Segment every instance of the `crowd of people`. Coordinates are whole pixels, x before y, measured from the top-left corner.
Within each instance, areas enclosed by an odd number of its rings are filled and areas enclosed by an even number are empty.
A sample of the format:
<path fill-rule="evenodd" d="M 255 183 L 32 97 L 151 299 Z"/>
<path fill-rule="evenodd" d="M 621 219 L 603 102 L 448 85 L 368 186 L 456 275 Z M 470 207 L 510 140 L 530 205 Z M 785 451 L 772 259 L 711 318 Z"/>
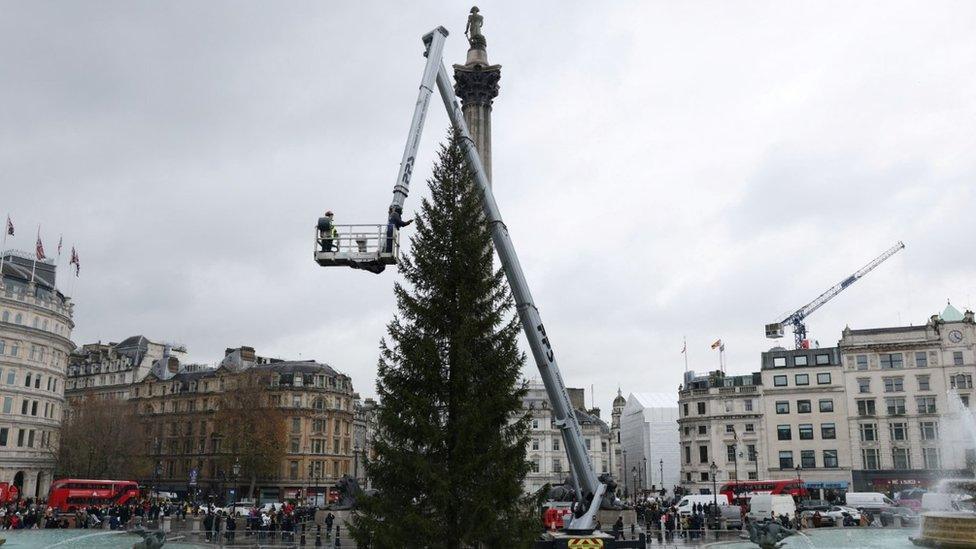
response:
<path fill-rule="evenodd" d="M 315 519 L 315 508 L 285 503 L 258 507 L 238 505 L 225 509 L 209 504 L 182 502 L 156 498 L 145 498 L 122 505 L 88 505 L 64 514 L 47 505 L 44 499 L 25 498 L 0 506 L 0 530 L 68 528 L 95 529 L 159 528 L 162 521 L 167 518 L 172 529 L 185 531 L 196 530 L 208 541 L 217 541 L 223 538 L 233 543 L 238 535 L 257 536 L 262 539 L 297 541 L 302 532 L 312 528 L 308 533 L 313 537 L 322 535 L 335 540 L 340 536 L 340 530 L 334 515 L 330 513 L 325 517 L 325 533 L 309 523 Z M 200 525 L 197 529 L 189 527 L 188 520 L 198 520 Z"/>

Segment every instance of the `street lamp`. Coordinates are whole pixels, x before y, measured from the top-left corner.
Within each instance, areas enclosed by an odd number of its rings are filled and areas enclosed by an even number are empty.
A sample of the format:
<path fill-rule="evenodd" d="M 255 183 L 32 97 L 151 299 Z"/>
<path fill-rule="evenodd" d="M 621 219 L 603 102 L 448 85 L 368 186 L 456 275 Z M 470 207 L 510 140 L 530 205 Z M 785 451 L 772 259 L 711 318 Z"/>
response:
<path fill-rule="evenodd" d="M 800 464 L 797 464 L 795 467 L 797 483 L 796 491 L 797 495 L 796 497 L 798 501 L 802 492 L 802 485 L 801 476 L 800 476 L 802 468 Z"/>
<path fill-rule="evenodd" d="M 638 474 L 636 466 L 635 465 L 632 469 L 632 476 L 634 484 L 634 500 L 636 501 L 638 491 L 637 488 L 637 478 Z"/>
<path fill-rule="evenodd" d="M 360 448 L 357 440 L 354 444 L 354 477 L 358 483 L 359 479 L 358 470 L 358 463 Z"/>
<path fill-rule="evenodd" d="M 663 475 L 663 458 L 659 461 L 660 467 L 660 473 L 661 491 L 665 491 L 665 487 Z"/>
<path fill-rule="evenodd" d="M 156 501 L 158 502 L 158 480 L 161 475 L 162 471 L 162 462 L 158 460 L 154 466 L 153 477 L 153 494 L 155 494 Z"/>
<path fill-rule="evenodd" d="M 236 484 L 240 474 L 241 467 L 238 456 L 232 466 L 232 481 L 234 485 L 234 496 L 232 504 L 236 504 L 239 486 Z"/>
<path fill-rule="evenodd" d="M 647 470 L 647 461 L 646 457 L 642 457 L 642 463 L 641 476 L 643 477 L 643 481 L 641 487 L 642 491 L 646 491 L 649 484 Z"/>
<path fill-rule="evenodd" d="M 717 504 L 716 479 L 718 467 L 713 460 L 709 468 L 711 473 L 713 488 L 713 516 L 718 507 Z"/>
<path fill-rule="evenodd" d="M 620 479 L 624 485 L 624 497 L 626 500 L 629 496 L 629 492 L 625 476 L 626 476 L 627 464 L 627 450 L 622 450 L 623 462 L 623 467 L 621 476 L 624 477 Z"/>

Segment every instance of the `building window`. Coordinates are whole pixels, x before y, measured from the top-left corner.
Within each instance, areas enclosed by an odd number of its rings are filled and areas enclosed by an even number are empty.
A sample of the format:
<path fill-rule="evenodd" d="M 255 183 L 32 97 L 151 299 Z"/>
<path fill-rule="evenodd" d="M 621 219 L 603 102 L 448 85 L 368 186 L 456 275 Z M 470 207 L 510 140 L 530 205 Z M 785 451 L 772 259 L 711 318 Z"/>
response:
<path fill-rule="evenodd" d="M 561 459 L 557 457 L 558 458 L 553 458 L 553 472 L 560 473 L 562 472 L 562 464 Z"/>
<path fill-rule="evenodd" d="M 754 432 L 754 424 L 750 423 L 746 423 L 748 424 L 745 424 L 745 432 L 750 433 Z"/>
<path fill-rule="evenodd" d="M 821 353 L 815 356 L 815 361 L 816 365 L 829 365 L 830 361 L 829 355 Z"/>
<path fill-rule="evenodd" d="M 6 446 L 7 444 L 8 437 L 9 433 L 9 428 L 0 428 L 0 446 Z"/>
<path fill-rule="evenodd" d="M 882 353 L 880 356 L 880 364 L 882 369 L 900 369 L 904 367 L 903 360 L 903 353 Z"/>
<path fill-rule="evenodd" d="M 898 422 L 896 423 L 891 423 L 889 427 L 891 439 L 894 441 L 905 441 L 907 438 L 907 423 Z"/>
<path fill-rule="evenodd" d="M 685 458 L 685 463 L 690 465 L 691 461 L 691 447 L 689 446 L 685 446 L 684 448 Z"/>
<path fill-rule="evenodd" d="M 808 357 L 805 355 L 798 355 L 794 357 L 794 365 L 797 366 L 807 366 L 808 364 Z"/>
<path fill-rule="evenodd" d="M 795 374 L 795 384 L 799 386 L 809 385 L 809 374 Z"/>
<path fill-rule="evenodd" d="M 856 360 L 857 370 L 863 371 L 868 369 L 868 359 L 867 355 L 857 355 Z"/>
<path fill-rule="evenodd" d="M 875 470 L 880 469 L 879 450 L 875 448 L 862 449 L 862 458 L 865 470 Z"/>
<path fill-rule="evenodd" d="M 800 453 L 801 467 L 805 469 L 812 469 L 816 468 L 815 454 L 815 450 L 802 450 Z"/>
<path fill-rule="evenodd" d="M 683 414 L 686 418 L 689 414 L 689 407 L 688 403 L 684 403 L 683 406 Z"/>
<path fill-rule="evenodd" d="M 707 426 L 705 425 L 699 425 L 698 428 L 698 434 L 701 435 L 706 435 L 707 433 Z"/>
<path fill-rule="evenodd" d="M 756 445 L 750 443 L 747 447 L 747 451 L 748 461 L 752 462 L 756 461 L 757 457 Z"/>
<path fill-rule="evenodd" d="M 703 473 L 700 473 L 700 481 L 703 482 L 707 482 L 709 479 L 709 473 L 705 472 L 701 472 Z"/>
<path fill-rule="evenodd" d="M 930 375 L 916 375 L 918 386 L 918 391 L 930 391 Z"/>
<path fill-rule="evenodd" d="M 920 422 L 921 440 L 926 441 L 937 440 L 939 436 L 938 427 L 938 422 L 932 421 L 924 421 Z"/>
<path fill-rule="evenodd" d="M 822 423 L 821 426 L 821 433 L 822 439 L 828 440 L 836 438 L 836 428 L 834 423 Z"/>
<path fill-rule="evenodd" d="M 798 426 L 799 440 L 813 440 L 814 436 L 813 424 L 800 424 Z"/>
<path fill-rule="evenodd" d="M 749 411 L 753 411 L 753 400 L 751 399 L 746 399 L 744 402 L 744 410 L 748 412 Z"/>
<path fill-rule="evenodd" d="M 733 434 L 735 433 L 735 429 L 733 424 L 726 424 L 725 427 L 725 432 L 728 434 Z"/>
<path fill-rule="evenodd" d="M 812 413 L 812 405 L 810 400 L 797 400 L 797 407 L 798 413 Z"/>
<path fill-rule="evenodd" d="M 25 380 L 25 387 L 31 387 L 32 375 L 31 373 L 27 373 Z"/>
<path fill-rule="evenodd" d="M 819 402 L 819 412 L 833 412 L 834 410 L 833 403 L 833 399 L 820 399 Z"/>
<path fill-rule="evenodd" d="M 828 371 L 823 373 L 817 373 L 817 381 L 818 385 L 823 385 L 831 383 L 831 375 Z"/>
<path fill-rule="evenodd" d="M 863 442 L 874 442 L 878 441 L 877 425 L 872 423 L 863 423 L 859 424 L 860 436 L 860 440 Z"/>
<path fill-rule="evenodd" d="M 936 408 L 936 396 L 923 396 L 921 397 L 916 397 L 917 404 L 918 408 L 918 413 L 923 414 L 932 414 L 937 413 Z"/>
<path fill-rule="evenodd" d="M 954 351 L 953 354 L 953 364 L 958 366 L 959 365 L 963 365 L 963 352 L 961 351 Z"/>
<path fill-rule="evenodd" d="M 706 412 L 706 407 L 705 402 L 698 402 L 697 405 L 697 413 L 700 415 L 704 415 Z"/>
<path fill-rule="evenodd" d="M 773 360 L 773 366 L 777 368 L 786 366 L 786 357 L 775 357 Z"/>
<path fill-rule="evenodd" d="M 906 413 L 905 398 L 901 397 L 885 398 L 887 415 L 903 415 Z"/>
<path fill-rule="evenodd" d="M 773 377 L 774 386 L 779 387 L 787 386 L 788 383 L 786 375 L 777 375 Z"/>
<path fill-rule="evenodd" d="M 857 400 L 858 416 L 872 416 L 876 415 L 875 399 L 862 399 Z"/>
<path fill-rule="evenodd" d="M 910 452 L 908 448 L 892 448 L 893 464 L 894 469 L 910 469 L 911 465 Z"/>
<path fill-rule="evenodd" d="M 530 461 L 530 468 L 532 473 L 539 473 L 540 467 L 540 461 L 538 457 L 533 457 Z"/>
<path fill-rule="evenodd" d="M 708 446 L 699 446 L 699 459 L 700 463 L 708 463 Z"/>
<path fill-rule="evenodd" d="M 971 374 L 963 374 L 961 373 L 956 375 L 950 376 L 950 387 L 957 389 L 971 389 L 973 386 L 973 378 Z"/>
<path fill-rule="evenodd" d="M 790 413 L 790 403 L 787 401 L 777 401 L 775 404 L 776 414 L 786 414 Z"/>
<path fill-rule="evenodd" d="M 778 440 L 792 440 L 791 433 L 791 425 L 777 425 L 777 434 Z"/>
<path fill-rule="evenodd" d="M 539 451 L 539 441 L 536 439 L 532 439 L 531 444 L 531 449 L 535 451 Z"/>
<path fill-rule="evenodd" d="M 552 439 L 552 450 L 555 451 L 559 451 L 561 450 L 560 446 L 560 438 L 557 437 Z"/>
<path fill-rule="evenodd" d="M 925 352 L 915 352 L 915 361 L 916 367 L 920 368 L 927 367 L 927 356 Z"/>
<path fill-rule="evenodd" d="M 939 452 L 939 448 L 922 448 L 924 467 L 927 469 L 937 469 L 941 468 Z"/>
<path fill-rule="evenodd" d="M 823 450 L 823 464 L 824 468 L 838 468 L 838 450 Z"/>
<path fill-rule="evenodd" d="M 736 458 L 736 445 L 727 445 L 727 462 L 730 463 L 737 461 Z"/>
<path fill-rule="evenodd" d="M 884 384 L 884 392 L 888 393 L 895 392 L 903 392 L 903 377 L 899 376 L 897 377 L 887 377 L 883 378 Z"/>
<path fill-rule="evenodd" d="M 779 465 L 780 469 L 793 469 L 793 456 L 792 451 L 779 451 Z"/>
<path fill-rule="evenodd" d="M 299 462 L 297 461 L 289 461 L 289 480 L 297 480 L 298 476 Z"/>
<path fill-rule="evenodd" d="M 13 398 L 8 396 L 5 396 L 3 402 L 3 413 L 11 413 L 12 407 Z"/>

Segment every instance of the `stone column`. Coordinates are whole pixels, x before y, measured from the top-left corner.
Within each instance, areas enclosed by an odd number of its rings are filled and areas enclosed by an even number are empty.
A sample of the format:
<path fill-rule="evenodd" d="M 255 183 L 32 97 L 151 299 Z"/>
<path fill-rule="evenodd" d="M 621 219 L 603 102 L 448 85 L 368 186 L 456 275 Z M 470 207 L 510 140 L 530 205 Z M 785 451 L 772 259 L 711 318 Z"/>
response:
<path fill-rule="evenodd" d="M 493 100 L 498 94 L 501 65 L 489 65 L 486 49 L 486 42 L 480 31 L 481 22 L 479 18 L 477 31 L 473 31 L 469 36 L 470 47 L 467 53 L 466 63 L 462 65 L 454 64 L 455 91 L 461 102 L 464 118 L 482 160 L 490 185 L 492 180 L 491 155 L 491 113 Z M 469 29 L 471 24 L 469 19 Z"/>

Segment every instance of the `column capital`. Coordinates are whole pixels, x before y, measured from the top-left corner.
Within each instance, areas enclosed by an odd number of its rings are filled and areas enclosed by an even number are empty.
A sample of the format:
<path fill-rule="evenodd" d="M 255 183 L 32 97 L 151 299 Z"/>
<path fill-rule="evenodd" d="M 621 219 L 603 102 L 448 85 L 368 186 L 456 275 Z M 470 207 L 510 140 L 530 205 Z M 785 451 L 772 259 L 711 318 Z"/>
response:
<path fill-rule="evenodd" d="M 493 99 L 498 96 L 501 65 L 493 65 L 485 67 L 479 65 L 472 66 L 464 65 L 454 65 L 455 92 L 462 102 L 462 106 L 474 105 L 492 107 Z"/>

